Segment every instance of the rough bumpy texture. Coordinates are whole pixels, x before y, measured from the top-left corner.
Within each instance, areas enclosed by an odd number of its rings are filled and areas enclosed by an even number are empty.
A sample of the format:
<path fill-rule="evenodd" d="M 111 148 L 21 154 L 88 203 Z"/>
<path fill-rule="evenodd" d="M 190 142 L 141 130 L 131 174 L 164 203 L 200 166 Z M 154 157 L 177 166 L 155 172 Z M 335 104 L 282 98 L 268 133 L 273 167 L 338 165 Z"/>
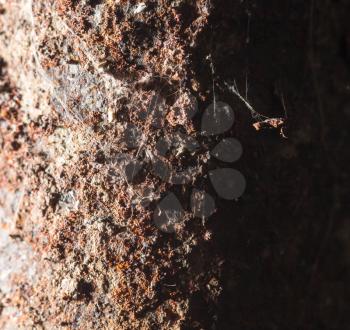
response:
<path fill-rule="evenodd" d="M 132 182 L 125 178 L 125 169 L 121 168 L 119 157 L 148 158 L 160 136 L 172 133 L 179 124 L 187 134 L 194 134 L 194 129 L 186 113 L 196 106 L 185 81 L 190 76 L 189 57 L 210 9 L 205 2 L 196 4 L 149 1 L 145 7 L 133 2 L 59 1 L 14 1 L 4 5 L 4 35 L 1 40 L 7 47 L 1 52 L 11 70 L 10 75 L 24 93 L 22 104 L 14 89 L 9 91 L 9 102 L 15 102 L 17 113 L 10 105 L 2 104 L 2 111 L 10 110 L 2 116 L 5 143 L 11 144 L 19 159 L 2 152 L 2 158 L 9 158 L 16 168 L 14 176 L 20 183 L 6 182 L 2 187 L 11 187 L 15 194 L 3 198 L 13 198 L 16 211 L 3 219 L 12 218 L 20 239 L 33 256 L 37 253 L 37 261 L 25 260 L 41 268 L 32 281 L 23 271 L 20 293 L 6 292 L 4 315 L 26 327 L 60 328 L 117 329 L 177 329 L 187 320 L 191 297 L 199 290 L 205 290 L 209 300 L 216 300 L 218 260 L 204 258 L 208 244 L 201 223 L 190 218 L 179 226 L 176 237 L 160 232 L 152 222 L 152 207 L 144 208 L 142 202 L 155 203 L 169 187 L 145 167 Z M 125 135 L 133 128 L 142 132 L 135 142 L 136 149 L 130 147 L 130 137 Z M 23 138 L 18 139 L 6 131 L 13 126 L 13 130 Z M 2 174 L 7 178 L 10 167 L 6 163 Z M 197 265 L 190 262 L 191 257 L 203 261 Z M 208 281 L 215 283 L 212 289 Z"/>
<path fill-rule="evenodd" d="M 343 206 L 348 199 L 349 185 L 347 143 L 348 139 L 350 44 L 347 1 L 292 1 L 160 0 L 0 0 L 0 329 L 311 329 L 347 329 L 349 322 L 350 230 L 348 213 Z M 246 193 L 238 200 L 226 201 L 218 197 L 209 180 L 208 171 L 229 165 L 209 154 L 224 137 L 228 142 L 233 136 L 243 143 L 243 158 L 232 166 L 245 174 L 248 184 Z M 196 139 L 200 145 L 199 151 L 188 153 L 179 142 L 162 159 L 165 164 L 177 170 L 193 167 L 188 184 L 175 185 L 161 178 L 152 166 L 162 137 L 170 139 L 178 136 Z M 236 123 L 224 133 L 209 137 L 199 132 L 204 111 L 212 102 L 227 102 L 234 110 Z M 170 191 L 177 195 L 184 210 L 184 217 L 168 234 L 154 223 L 153 217 L 158 203 Z M 198 219 L 190 212 L 192 188 L 207 191 L 215 199 L 216 213 L 208 219 Z"/>

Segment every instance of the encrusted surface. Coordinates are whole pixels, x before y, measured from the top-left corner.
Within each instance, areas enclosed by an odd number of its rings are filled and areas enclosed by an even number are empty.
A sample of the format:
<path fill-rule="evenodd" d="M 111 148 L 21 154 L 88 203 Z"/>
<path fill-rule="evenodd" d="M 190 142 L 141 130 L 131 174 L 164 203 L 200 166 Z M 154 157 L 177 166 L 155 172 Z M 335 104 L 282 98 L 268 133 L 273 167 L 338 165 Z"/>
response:
<path fill-rule="evenodd" d="M 305 1 L 272 2 L 208 0 L 189 1 L 33 0 L 0 0 L 0 329 L 347 329 L 349 317 L 350 232 L 348 213 L 343 208 L 349 192 L 347 149 L 349 108 L 349 30 L 346 26 L 346 1 L 329 2 Z M 245 176 L 249 186 L 242 198 L 226 201 L 219 197 L 237 198 L 223 178 L 236 172 L 236 166 Z M 174 195 L 178 196 L 176 212 L 183 214 L 183 221 L 164 225 L 159 201 L 171 204 Z M 206 109 L 215 111 L 224 109 L 224 130 L 216 130 Z M 186 177 L 167 176 L 168 166 L 174 170 L 192 169 Z M 156 156 L 163 159 L 158 168 L 153 164 Z M 186 179 L 186 184 L 172 184 L 176 180 Z M 237 160 L 243 158 L 231 166 L 223 163 Z M 233 107 L 235 122 L 228 106 Z"/>
<path fill-rule="evenodd" d="M 143 195 L 147 192 L 148 203 L 155 203 L 168 186 L 145 168 L 137 177 L 137 185 L 126 180 L 118 162 L 120 155 L 147 158 L 155 147 L 158 137 L 172 131 L 180 123 L 188 134 L 195 133 L 190 119 L 186 117 L 186 108 L 195 106 L 188 90 L 183 85 L 189 71 L 188 60 L 190 44 L 195 44 L 195 36 L 205 18 L 205 4 L 190 5 L 150 2 L 139 14 L 137 5 L 125 2 L 107 2 L 96 6 L 85 2 L 55 1 L 14 1 L 4 5 L 6 25 L 2 43 L 9 42 L 2 55 L 10 68 L 9 75 L 25 93 L 17 103 L 16 114 L 2 115 L 5 146 L 14 138 L 6 133 L 11 124 L 22 130 L 22 140 L 14 139 L 12 150 L 2 153 L 2 157 L 11 160 L 18 171 L 12 175 L 19 181 L 18 186 L 6 181 L 3 188 L 10 187 L 21 197 L 16 212 L 4 216 L 14 221 L 21 240 L 40 255 L 38 264 L 46 270 L 36 275 L 35 281 L 21 273 L 25 285 L 14 301 L 12 290 L 5 292 L 6 310 L 10 310 L 15 303 L 21 312 L 12 321 L 25 327 L 110 329 L 151 328 L 178 328 L 185 321 L 191 296 L 209 281 L 219 269 L 215 260 L 204 261 L 197 271 L 190 266 L 189 259 L 195 249 L 197 257 L 204 255 L 205 229 L 198 223 L 196 231 L 186 229 L 186 222 L 180 226 L 176 237 L 161 233 L 153 223 L 151 210 L 142 206 Z M 128 147 L 130 126 L 143 132 L 137 139 L 135 148 Z M 26 48 L 8 41 L 15 35 Z M 3 172 L 5 178 L 11 169 L 5 162 Z M 17 205 L 19 196 L 7 196 L 3 199 L 12 197 Z M 25 313 L 27 308 L 33 309 L 36 313 Z M 155 116 L 151 111 L 156 111 L 161 115 Z M 183 20 L 182 15 L 192 15 Z M 7 111 L 5 103 L 1 109 Z"/>

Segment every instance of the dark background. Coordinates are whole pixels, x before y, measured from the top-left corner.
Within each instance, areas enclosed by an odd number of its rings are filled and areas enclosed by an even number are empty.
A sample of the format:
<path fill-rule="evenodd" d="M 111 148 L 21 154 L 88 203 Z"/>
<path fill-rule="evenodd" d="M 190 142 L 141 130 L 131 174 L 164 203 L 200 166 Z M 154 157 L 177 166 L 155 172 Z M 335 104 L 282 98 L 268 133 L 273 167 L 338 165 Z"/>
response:
<path fill-rule="evenodd" d="M 219 201 L 218 212 L 211 221 L 218 249 L 225 259 L 223 274 L 223 295 L 213 312 L 219 312 L 218 329 L 350 329 L 350 290 L 348 285 L 350 265 L 350 224 L 346 207 L 349 194 L 348 151 L 350 104 L 350 32 L 348 20 L 350 5 L 348 1 L 295 1 L 245 1 L 243 6 L 239 1 L 214 1 L 216 8 L 209 27 L 203 34 L 202 48 L 198 48 L 198 59 L 194 55 L 195 70 L 200 80 L 210 86 L 212 77 L 199 54 L 211 55 L 214 65 L 217 98 L 233 105 L 237 119 L 233 134 L 243 143 L 244 157 L 232 167 L 242 170 L 248 182 L 248 188 L 241 200 L 236 204 Z M 282 137 L 280 128 L 256 131 L 251 124 L 256 121 L 241 101 L 227 89 L 226 84 L 235 82 L 244 97 L 248 86 L 248 99 L 257 112 L 269 118 L 284 117 L 283 133 L 287 138 Z M 211 324 L 213 314 L 204 313 L 205 300 L 199 297 L 193 303 L 194 310 Z"/>

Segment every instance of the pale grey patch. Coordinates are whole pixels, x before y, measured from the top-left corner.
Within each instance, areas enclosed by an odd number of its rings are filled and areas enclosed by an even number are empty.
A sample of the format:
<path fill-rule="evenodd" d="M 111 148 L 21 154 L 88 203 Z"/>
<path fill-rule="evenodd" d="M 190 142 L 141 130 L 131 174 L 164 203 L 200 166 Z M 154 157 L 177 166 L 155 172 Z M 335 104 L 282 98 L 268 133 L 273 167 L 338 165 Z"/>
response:
<path fill-rule="evenodd" d="M 162 138 L 157 142 L 156 149 L 157 156 L 165 157 L 168 151 L 172 148 L 176 156 L 179 156 L 187 150 L 192 153 L 196 151 L 200 147 L 197 141 L 191 137 L 189 137 L 180 132 L 177 132 L 173 135 Z M 168 164 L 164 161 L 158 158 L 153 162 L 153 170 L 154 174 L 161 178 L 163 181 L 178 185 L 190 183 L 193 179 L 196 168 L 192 167 L 186 169 L 182 171 L 178 171 L 172 170 Z"/>
<path fill-rule="evenodd" d="M 20 274 L 22 276 L 26 276 L 28 280 L 33 280 L 35 275 L 36 269 L 36 264 L 34 261 L 34 252 L 28 244 L 24 242 L 18 241 L 13 240 L 6 232 L 1 229 L 0 232 L 0 270 L 1 268 L 0 277 L 0 291 L 6 294 L 10 292 L 13 288 L 12 285 L 11 280 L 16 274 Z"/>
<path fill-rule="evenodd" d="M 175 232 L 177 225 L 184 219 L 185 213 L 178 199 L 173 193 L 170 193 L 158 204 L 153 216 L 154 222 L 158 229 L 162 230 L 162 231 L 167 233 L 171 233 Z"/>
<path fill-rule="evenodd" d="M 133 7 L 132 6 L 131 13 L 135 15 L 136 15 L 140 13 L 146 9 L 147 7 L 147 6 L 144 2 L 140 2 L 142 3 L 139 3 Z"/>
<path fill-rule="evenodd" d="M 141 131 L 136 125 L 130 124 L 126 124 L 126 126 L 122 134 L 121 142 L 125 144 L 127 148 L 132 149 L 138 148 L 140 145 L 143 138 L 143 135 Z"/>
<path fill-rule="evenodd" d="M 159 159 L 157 159 L 153 161 L 152 166 L 152 170 L 153 174 L 159 177 L 164 182 L 168 182 L 169 179 L 171 174 L 171 171 L 168 165 L 163 161 Z"/>
<path fill-rule="evenodd" d="M 55 87 L 53 91 L 53 100 L 58 110 L 61 111 L 70 118 L 80 121 L 83 120 L 94 112 L 102 112 L 108 101 L 104 91 L 99 86 L 100 81 L 98 77 L 90 72 L 85 70 L 80 65 L 70 64 L 61 66 L 59 69 L 50 69 L 47 74 L 52 83 Z"/>
<path fill-rule="evenodd" d="M 246 186 L 246 181 L 243 175 L 238 171 L 234 169 L 228 168 L 221 168 L 212 171 L 208 174 L 215 190 L 220 197 L 229 200 L 233 200 L 241 197 L 245 190 Z"/>
<path fill-rule="evenodd" d="M 196 171 L 197 171 L 197 168 L 193 167 L 190 167 L 182 171 L 176 172 L 175 170 L 170 176 L 168 182 L 173 184 L 178 185 L 186 184 L 190 183 L 194 180 Z"/>
<path fill-rule="evenodd" d="M 194 177 L 194 173 L 198 170 L 194 167 L 190 167 L 182 171 L 176 172 L 178 171 L 173 171 L 168 164 L 164 161 L 160 159 L 157 159 L 153 161 L 152 166 L 152 170 L 153 174 L 160 178 L 164 182 L 166 182 L 177 185 L 186 184 L 192 182 Z"/>
<path fill-rule="evenodd" d="M 202 135 L 207 136 L 220 134 L 225 132 L 229 130 L 232 126 L 234 122 L 234 113 L 231 107 L 227 103 L 221 102 L 215 102 L 206 108 L 203 115 L 202 120 L 201 131 L 202 129 Z"/>
<path fill-rule="evenodd" d="M 129 162 L 131 163 L 126 164 L 125 169 L 125 174 L 126 178 L 129 182 L 133 180 L 143 167 L 143 163 L 140 162 L 136 160 L 133 160 Z"/>
<path fill-rule="evenodd" d="M 0 272 L 0 293 L 7 294 L 16 289 L 13 284 L 12 280 L 17 274 L 24 278 L 29 282 L 33 282 L 36 275 L 37 265 L 34 259 L 35 258 L 35 254 L 30 245 L 25 242 L 11 238 L 10 233 L 15 229 L 17 213 L 20 206 L 24 190 L 13 192 L 3 188 L 0 191 Z"/>
<path fill-rule="evenodd" d="M 90 21 L 93 27 L 99 29 L 99 28 L 103 21 L 103 10 L 104 6 L 102 5 L 97 5 L 94 10 L 94 14 L 91 18 Z"/>
<path fill-rule="evenodd" d="M 157 143 L 155 147 L 156 152 L 160 155 L 165 156 L 168 151 L 170 147 L 170 143 L 167 139 L 163 137 L 157 141 Z"/>
<path fill-rule="evenodd" d="M 112 164 L 116 166 L 120 175 L 122 175 L 129 183 L 133 180 L 143 167 L 143 162 L 137 160 L 132 158 L 130 155 L 126 154 L 118 154 L 113 161 Z"/>
<path fill-rule="evenodd" d="M 20 201 L 22 197 L 23 193 L 23 191 L 18 190 L 14 192 L 8 190 L 4 188 L 3 188 L 1 189 L 0 190 L 0 224 L 3 224 L 10 227 L 13 225 L 14 217 L 15 217 L 19 207 Z"/>
<path fill-rule="evenodd" d="M 79 206 L 79 200 L 77 199 L 76 192 L 71 190 L 63 193 L 62 194 L 59 203 L 60 208 L 61 208 L 65 211 L 67 211 L 78 210 Z"/>
<path fill-rule="evenodd" d="M 141 191 L 136 194 L 132 197 L 132 205 L 133 207 L 140 206 L 145 208 L 149 206 L 152 201 L 156 198 L 156 194 L 154 190 L 152 188 L 146 187 Z"/>
<path fill-rule="evenodd" d="M 61 281 L 60 288 L 60 292 L 62 296 L 62 297 L 67 298 L 73 297 L 73 294 L 76 292 L 78 283 L 76 279 L 70 277 L 66 277 Z"/>
<path fill-rule="evenodd" d="M 220 160 L 226 162 L 234 162 L 238 160 L 242 156 L 243 150 L 241 143 L 236 139 L 234 138 L 226 138 L 228 139 L 224 139 L 211 151 L 211 155 Z"/>
<path fill-rule="evenodd" d="M 151 126 L 155 128 L 162 128 L 164 125 L 165 118 L 167 113 L 166 114 L 166 110 L 165 99 L 157 94 L 152 97 L 149 107 L 149 110 L 147 114 L 147 120 L 150 120 Z"/>
<path fill-rule="evenodd" d="M 202 191 L 195 189 L 193 189 L 191 197 L 191 210 L 195 217 L 202 218 L 209 218 L 215 211 L 215 202 L 212 196 L 205 192 L 206 191 Z"/>
<path fill-rule="evenodd" d="M 185 150 L 192 152 L 196 151 L 199 147 L 198 143 L 195 139 L 180 132 L 177 132 L 173 135 L 164 137 L 159 140 L 156 145 L 156 150 L 158 154 L 162 156 L 166 156 L 166 153 L 172 148 L 176 149 L 175 150 L 175 154 L 178 155 L 182 154 Z"/>

